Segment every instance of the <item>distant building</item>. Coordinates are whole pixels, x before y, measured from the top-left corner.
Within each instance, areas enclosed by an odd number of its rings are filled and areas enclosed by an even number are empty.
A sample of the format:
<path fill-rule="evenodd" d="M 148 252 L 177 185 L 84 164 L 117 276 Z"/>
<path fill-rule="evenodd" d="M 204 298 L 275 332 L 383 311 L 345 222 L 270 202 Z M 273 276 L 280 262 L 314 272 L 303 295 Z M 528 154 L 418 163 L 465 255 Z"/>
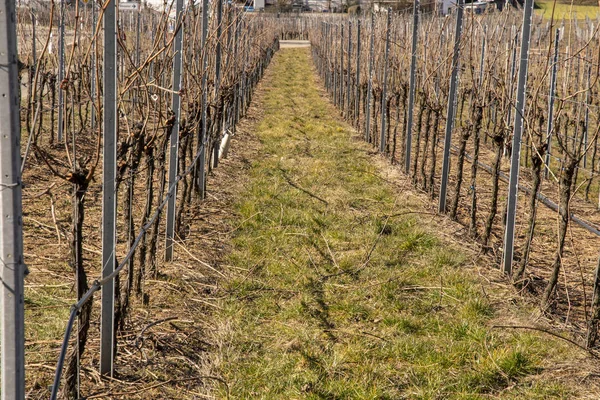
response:
<path fill-rule="evenodd" d="M 502 11 L 503 5 L 504 7 L 505 0 L 485 0 L 481 1 L 474 1 L 470 3 L 464 3 L 464 11 L 467 13 L 472 13 L 477 15 L 482 14 L 486 12 L 486 10 L 496 10 Z M 446 15 L 453 12 L 453 9 L 456 8 L 456 0 L 440 0 L 438 4 L 440 11 L 442 15 Z"/>
<path fill-rule="evenodd" d="M 469 13 L 473 13 L 477 15 L 484 13 L 489 4 L 488 2 L 480 1 L 481 2 L 476 2 L 465 4 L 465 12 Z"/>
<path fill-rule="evenodd" d="M 265 0 L 254 0 L 254 10 L 257 11 L 264 10 L 265 6 Z"/>
<path fill-rule="evenodd" d="M 372 0 L 370 3 L 372 10 L 376 12 L 381 11 L 385 11 L 389 8 L 392 8 L 393 11 L 403 11 L 412 10 L 413 4 L 414 4 L 412 0 L 405 0 L 401 1 L 397 0 Z M 456 3 L 456 0 L 434 0 L 433 2 L 425 1 L 421 0 L 420 5 L 420 11 L 426 13 L 430 13 L 437 9 L 441 7 L 442 1 L 446 1 L 450 5 Z M 364 8 L 363 2 L 359 1 L 358 3 L 362 9 L 368 10 L 368 6 Z"/>
<path fill-rule="evenodd" d="M 438 7 L 442 15 L 448 15 L 452 6 L 456 5 L 456 0 L 440 0 L 438 3 Z"/>
<path fill-rule="evenodd" d="M 325 11 L 334 12 L 341 9 L 341 0 L 307 0 L 305 4 L 311 11 L 316 12 L 321 12 Z"/>

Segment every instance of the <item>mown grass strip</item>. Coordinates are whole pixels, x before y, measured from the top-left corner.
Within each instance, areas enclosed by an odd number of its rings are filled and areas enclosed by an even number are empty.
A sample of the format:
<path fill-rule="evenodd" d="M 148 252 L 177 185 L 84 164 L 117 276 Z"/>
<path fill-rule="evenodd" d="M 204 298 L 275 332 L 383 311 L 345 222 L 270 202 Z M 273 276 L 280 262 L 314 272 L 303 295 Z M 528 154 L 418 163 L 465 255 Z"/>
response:
<path fill-rule="evenodd" d="M 597 3 L 587 4 L 578 4 L 575 1 L 572 5 L 570 1 L 557 1 L 555 6 L 553 0 L 544 0 L 540 1 L 535 1 L 536 9 L 536 13 L 543 16 L 546 20 L 552 17 L 553 6 L 554 8 L 554 19 L 558 21 L 565 20 L 577 19 L 581 20 L 587 18 L 594 20 L 598 17 L 600 10 Z"/>
<path fill-rule="evenodd" d="M 498 312 L 467 265 L 470 257 L 449 245 L 435 234 L 437 217 L 406 211 L 424 209 L 414 195 L 381 179 L 371 157 L 319 92 L 311 67 L 308 49 L 282 50 L 275 60 L 263 94 L 264 116 L 255 130 L 262 145 L 261 156 L 253 161 L 249 182 L 236 205 L 236 231 L 229 260 L 234 278 L 224 283 L 224 298 L 219 305 L 223 310 L 216 317 L 219 373 L 228 382 L 232 398 L 249 399 L 389 399 L 408 398 L 437 399 L 520 398 L 568 398 L 575 394 L 559 382 L 539 375 L 549 359 L 560 360 L 573 349 L 533 332 L 504 332 L 491 328 Z"/>

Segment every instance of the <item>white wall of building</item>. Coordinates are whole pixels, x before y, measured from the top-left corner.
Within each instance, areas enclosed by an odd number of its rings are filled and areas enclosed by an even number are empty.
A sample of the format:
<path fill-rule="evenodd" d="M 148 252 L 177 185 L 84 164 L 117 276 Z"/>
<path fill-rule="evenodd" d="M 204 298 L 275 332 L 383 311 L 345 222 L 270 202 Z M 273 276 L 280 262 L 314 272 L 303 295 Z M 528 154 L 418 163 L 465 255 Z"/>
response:
<path fill-rule="evenodd" d="M 439 3 L 441 3 L 441 11 L 442 15 L 446 15 L 448 14 L 450 9 L 456 2 L 455 0 L 443 0 Z"/>

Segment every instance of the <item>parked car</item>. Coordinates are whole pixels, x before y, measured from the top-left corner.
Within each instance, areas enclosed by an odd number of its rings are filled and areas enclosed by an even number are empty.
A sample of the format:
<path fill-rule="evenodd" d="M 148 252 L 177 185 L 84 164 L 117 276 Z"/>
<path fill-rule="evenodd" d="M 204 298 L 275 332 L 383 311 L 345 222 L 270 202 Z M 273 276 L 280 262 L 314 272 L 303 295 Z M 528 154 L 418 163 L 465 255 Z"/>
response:
<path fill-rule="evenodd" d="M 252 12 L 254 11 L 254 7 L 252 6 L 244 6 L 244 11 L 248 12 Z"/>

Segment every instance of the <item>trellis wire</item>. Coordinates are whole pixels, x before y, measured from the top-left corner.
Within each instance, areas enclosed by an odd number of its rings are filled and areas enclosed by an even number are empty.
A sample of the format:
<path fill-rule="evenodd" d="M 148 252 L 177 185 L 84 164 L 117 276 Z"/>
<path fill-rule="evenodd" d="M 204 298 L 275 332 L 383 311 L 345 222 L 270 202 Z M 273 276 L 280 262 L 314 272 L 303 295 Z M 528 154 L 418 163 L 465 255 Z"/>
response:
<path fill-rule="evenodd" d="M 588 191 L 596 191 L 600 199 L 597 142 L 600 122 L 592 111 L 598 109 L 598 74 L 595 61 L 597 56 L 598 29 L 588 21 L 590 29 L 576 35 L 567 48 L 556 39 L 552 50 L 553 39 L 560 38 L 565 27 L 556 30 L 531 13 L 508 9 L 503 12 L 470 17 L 463 24 L 470 32 L 461 36 L 458 29 L 452 38 L 447 23 L 462 15 L 462 7 L 454 8 L 451 19 L 439 19 L 427 12 L 423 12 L 425 28 L 417 31 L 422 48 L 416 56 L 419 63 L 416 95 L 421 101 L 416 104 L 408 100 L 411 84 L 407 66 L 413 55 L 405 44 L 393 40 L 390 52 L 391 80 L 385 78 L 386 60 L 384 26 L 388 13 L 381 12 L 363 17 L 365 29 L 362 35 L 373 40 L 376 54 L 356 63 L 355 71 L 366 65 L 370 72 L 357 78 L 354 100 L 359 103 L 352 122 L 361 121 L 359 125 L 366 140 L 380 151 L 389 145 L 391 163 L 395 163 L 397 131 L 402 132 L 406 141 L 404 165 L 411 152 L 422 153 L 413 163 L 415 172 L 421 166 L 421 175 L 413 178 L 413 183 L 434 197 L 439 187 L 439 212 L 446 212 L 446 193 L 452 195 L 453 207 L 460 202 L 463 160 L 470 160 L 474 172 L 479 167 L 493 175 L 487 186 L 472 184 L 467 188 L 472 202 L 461 209 L 471 214 L 470 234 L 476 239 L 482 239 L 483 251 L 498 250 L 495 254 L 506 254 L 496 262 L 511 276 L 513 261 L 527 266 L 527 255 L 519 254 L 526 246 L 515 250 L 513 236 L 523 237 L 517 218 L 516 191 L 522 191 L 535 211 L 537 201 L 560 216 L 560 223 L 551 228 L 561 230 L 560 241 L 565 242 L 564 227 L 571 223 L 581 229 L 571 236 L 584 237 L 584 232 L 599 237 L 598 214 L 590 209 L 597 206 L 588 200 Z M 323 42 L 321 36 L 313 40 L 313 58 L 328 90 L 345 71 L 330 67 L 331 56 L 341 45 L 334 35 Z M 563 244 L 557 245 L 554 255 L 553 274 L 565 263 L 576 262 L 580 268 L 583 259 L 588 260 L 590 252 L 577 246 L 575 238 L 569 237 L 570 253 L 563 256 Z M 535 164 L 541 165 L 542 174 L 550 177 L 543 186 L 528 186 L 534 172 L 529 168 L 525 184 L 514 184 L 520 166 L 530 167 Z M 404 9 L 394 19 L 392 36 L 405 37 L 410 25 Z M 489 244 L 488 227 L 492 231 L 498 220 L 502 222 L 506 245 L 494 237 Z M 444 155 L 438 160 L 438 122 L 446 125 Z M 518 35 L 516 26 L 524 27 L 517 19 L 532 18 L 531 34 Z M 499 184 L 508 182 L 511 174 L 514 180 L 508 186 L 514 202 L 497 205 L 507 187 Z M 559 62 L 566 81 L 558 91 L 555 87 Z M 494 199 L 488 209 L 477 207 L 478 196 L 488 200 L 490 196 Z M 522 43 L 520 59 L 516 53 L 519 37 L 531 46 L 532 57 Z M 513 158 L 509 176 L 503 170 L 503 156 Z M 564 175 L 565 165 L 576 163 L 572 180 Z M 480 146 L 477 138 L 480 130 L 483 135 L 481 156 L 477 148 L 470 153 L 470 146 Z M 323 17 L 329 30 L 334 31 L 340 23 Z M 378 128 L 371 123 L 387 117 L 390 125 Z M 552 242 L 552 234 L 535 232 L 535 237 Z M 450 149 L 457 172 L 450 178 Z M 536 218 L 536 212 L 521 211 L 521 218 Z M 552 214 L 543 214 L 543 223 L 552 224 Z M 534 235 L 531 225 L 524 241 L 530 242 Z M 550 95 L 545 93 L 546 76 L 550 76 Z M 417 142 L 409 143 L 412 128 L 416 133 Z M 486 232 L 482 235 L 477 234 L 477 226 L 483 224 Z M 527 75 L 533 90 L 524 91 Z M 555 190 L 557 199 L 540 191 Z M 485 159 L 496 154 L 497 147 L 500 155 L 491 162 Z M 556 284 L 549 279 L 547 286 L 551 292 Z M 566 187 L 575 192 L 565 199 Z M 458 58 L 447 47 L 452 42 Z M 512 79 L 513 71 L 521 76 L 521 80 Z M 440 178 L 436 169 L 442 162 L 442 173 Z M 442 101 L 447 101 L 446 113 L 442 111 Z M 529 58 L 529 72 L 523 62 Z M 586 290 L 585 280 L 580 285 Z M 461 81 L 456 80 L 459 70 Z"/>
<path fill-rule="evenodd" d="M 183 14 L 194 15 L 194 7 L 183 11 L 183 0 L 178 0 L 176 24 L 173 29 L 177 39 L 167 40 L 168 25 L 165 10 L 159 27 L 147 23 L 140 12 L 129 14 L 130 30 L 134 30 L 134 46 L 128 46 L 125 36 L 117 30 L 118 8 L 114 0 L 101 7 L 102 30 L 96 26 L 96 4 L 92 5 L 91 26 L 86 25 L 88 8 L 83 8 L 84 16 L 79 34 L 76 26 L 73 43 L 61 42 L 64 46 L 57 62 L 49 57 L 48 46 L 43 49 L 39 60 L 35 40 L 35 25 L 33 25 L 32 65 L 47 65 L 45 74 L 51 76 L 57 71 L 64 71 L 64 78 L 52 85 L 63 101 L 51 103 L 43 87 L 29 83 L 33 93 L 28 100 L 35 112 L 28 140 L 39 159 L 43 157 L 54 176 L 73 182 L 73 187 L 86 189 L 88 182 L 79 181 L 85 175 L 79 175 L 89 160 L 80 157 L 78 134 L 95 134 L 96 117 L 101 115 L 103 140 L 96 141 L 103 154 L 103 194 L 101 278 L 82 292 L 77 279 L 78 302 L 71 309 L 51 391 L 52 399 L 57 396 L 72 331 L 82 311 L 90 303 L 95 292 L 102 290 L 100 373 L 113 375 L 116 331 L 115 318 L 115 279 L 127 264 L 131 270 L 134 256 L 145 244 L 145 236 L 152 229 L 153 238 L 163 210 L 172 201 L 172 210 L 183 209 L 189 198 L 177 195 L 177 183 L 204 168 L 206 152 L 214 148 L 214 167 L 223 153 L 219 151 L 220 144 L 249 106 L 251 93 L 278 47 L 275 24 L 260 16 L 246 16 L 228 9 L 227 18 L 210 28 L 208 23 L 209 5 L 206 0 L 203 8 L 201 78 L 194 88 L 193 78 L 185 78 L 185 84 L 179 76 L 184 50 L 192 47 L 191 34 L 184 30 Z M 132 238 L 124 258 L 116 266 L 117 198 L 119 182 L 124 182 L 123 164 L 125 155 L 133 156 L 135 135 L 123 135 L 124 130 L 139 129 L 127 121 L 137 119 L 139 107 L 147 107 L 151 112 L 170 113 L 165 106 L 166 92 L 173 98 L 171 122 L 167 121 L 170 137 L 170 170 L 175 172 L 169 178 L 166 193 L 159 189 L 158 205 L 143 221 L 140 231 L 136 234 L 130 230 L 126 235 Z M 194 151 L 191 163 L 178 173 L 178 160 L 186 159 L 189 153 L 181 153 L 183 144 L 177 142 L 183 118 L 179 112 L 178 99 L 187 95 L 190 89 L 202 93 L 198 113 L 186 103 L 187 120 L 185 129 L 195 131 L 201 144 Z M 56 158 L 46 158 L 49 150 L 42 149 L 37 140 L 57 125 L 46 125 L 49 115 L 57 114 L 62 118 L 58 125 L 64 128 L 62 138 L 70 172 L 64 176 L 58 169 L 64 164 L 51 165 Z M 229 52 L 226 59 L 217 58 L 213 67 L 208 63 L 215 41 L 220 46 L 227 46 L 227 50 L 242 48 L 242 58 L 232 57 Z M 96 43 L 104 31 L 103 76 L 96 78 Z M 58 31 L 69 29 L 72 11 L 61 1 Z M 133 176 L 143 171 L 152 174 L 151 169 L 132 166 L 128 174 L 129 194 L 124 201 L 133 202 Z M 76 383 L 79 387 L 79 363 L 83 349 L 80 325 L 76 341 L 77 372 Z M 218 77 L 218 85 L 210 96 L 207 82 L 209 75 Z M 165 153 L 147 156 L 146 162 L 157 163 Z M 148 125 L 149 114 L 139 128 L 150 126 L 158 132 L 161 128 L 157 125 Z M 173 85 L 165 89 L 165 76 L 173 75 Z M 229 33 L 227 42 L 221 35 L 213 36 L 216 30 Z M 11 345 L 16 352 L 20 347 L 3 338 L 3 345 Z M 22 393 L 23 381 L 15 378 L 14 383 Z M 208 115 L 209 106 L 222 111 Z M 171 244 L 165 243 L 165 250 L 172 253 L 172 235 Z M 206 190 L 205 175 L 202 172 L 202 191 Z M 3 360 L 12 353 L 2 348 Z M 102 98 L 98 95 L 97 82 L 101 82 Z M 3 375 L 11 370 L 3 361 Z M 24 365 L 22 358 L 17 364 L 21 373 Z M 153 49 L 147 46 L 148 37 L 152 37 Z M 116 141 L 118 137 L 127 139 L 131 144 Z M 169 226 L 173 227 L 174 215 L 170 213 Z M 16 49 L 7 53 L 16 60 Z M 127 19 L 122 19 L 121 30 L 127 25 Z M 23 318 L 12 312 L 12 316 L 22 322 Z M 3 391 L 5 398 L 10 398 L 8 389 Z M 166 63 L 173 58 L 172 69 Z M 36 23 L 35 15 L 31 11 L 32 22 Z M 12 332 L 8 326 L 2 334 Z M 49 44 L 53 42 L 49 28 Z M 12 149 L 12 154 L 19 155 L 19 151 Z M 8 162 L 12 159 L 7 156 L 2 160 Z M 127 220 L 133 225 L 132 214 Z M 4 196 L 13 191 L 3 190 Z M 148 260 L 155 258 L 152 251 Z M 16 283 L 23 284 L 22 276 Z M 148 70 L 151 76 L 145 81 Z"/>

